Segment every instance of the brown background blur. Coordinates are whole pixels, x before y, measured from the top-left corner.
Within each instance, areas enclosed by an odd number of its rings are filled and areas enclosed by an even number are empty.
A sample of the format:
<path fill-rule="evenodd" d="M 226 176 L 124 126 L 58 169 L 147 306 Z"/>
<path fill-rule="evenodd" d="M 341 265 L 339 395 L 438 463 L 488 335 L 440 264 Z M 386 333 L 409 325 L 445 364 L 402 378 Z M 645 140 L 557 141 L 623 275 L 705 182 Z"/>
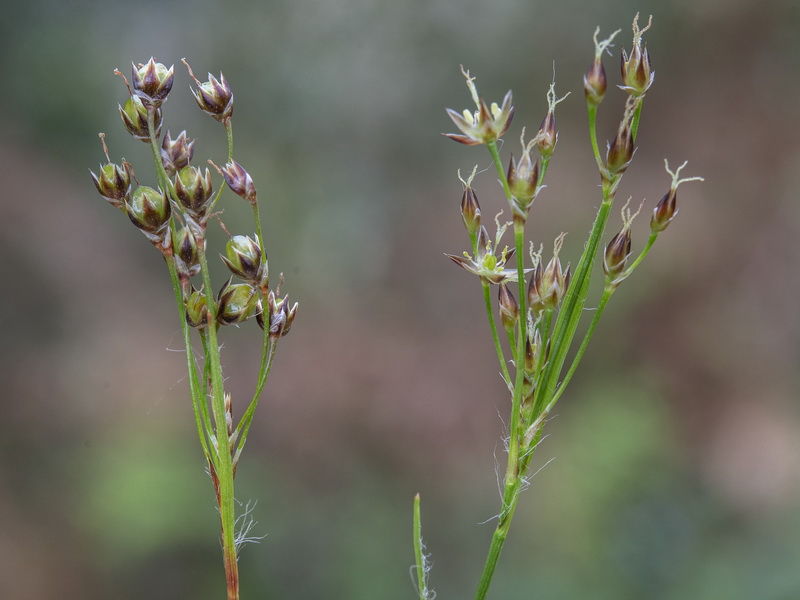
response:
<path fill-rule="evenodd" d="M 0 282 L 0 597 L 28 600 L 222 598 L 224 588 L 213 497 L 194 430 L 172 291 L 161 259 L 129 222 L 98 197 L 87 172 L 104 160 L 96 132 L 106 132 L 112 160 L 130 159 L 142 183 L 153 183 L 146 147 L 125 133 L 116 110 L 127 94 L 113 70 L 151 57 L 176 67 L 176 84 L 165 108 L 165 127 L 198 138 L 194 162 L 224 161 L 224 132 L 195 108 L 180 58 L 187 57 L 197 74 L 225 72 L 235 92 L 236 157 L 251 171 L 260 192 L 271 271 L 286 273 L 285 291 L 302 304 L 292 332 L 282 343 L 239 470 L 236 495 L 245 504 L 256 500 L 254 535 L 267 536 L 241 554 L 242 596 L 249 599 L 412 599 L 411 500 L 422 492 L 424 537 L 433 556 L 431 583 L 442 599 L 471 597 L 488 545 L 499 502 L 495 470 L 504 457 L 500 438 L 508 410 L 486 324 L 479 283 L 442 256 L 468 246 L 458 212 L 461 189 L 455 170 L 491 166 L 485 149 L 460 146 L 439 135 L 453 129 L 443 110 L 471 104 L 458 65 L 469 66 L 484 97 L 498 100 L 512 87 L 517 111 L 504 154 L 515 150 L 521 126 L 534 131 L 546 111 L 545 94 L 555 64 L 558 93 L 573 93 L 558 109 L 559 142 L 545 189 L 533 210 L 530 235 L 548 250 L 559 231 L 569 232 L 562 257 L 575 261 L 600 199 L 585 124 L 581 77 L 592 57 L 592 32 L 623 29 L 606 69 L 616 85 L 620 46 L 629 47 L 633 14 L 654 12 L 654 29 L 645 36 L 657 76 L 644 108 L 636 156 L 618 195 L 648 200 L 645 216 L 669 186 L 662 158 L 707 181 L 680 189 L 680 214 L 635 275 L 619 289 L 536 457 L 538 472 L 522 500 L 490 597 L 498 599 L 787 599 L 800 597 L 800 379 L 800 269 L 800 5 L 788 0 L 544 1 L 522 0 L 323 0 L 154 2 L 5 0 L 0 21 Z M 239 412 L 255 383 L 260 331 L 249 323 L 223 331 L 225 372 Z M 600 142 L 612 137 L 625 94 L 611 88 L 600 112 Z M 225 222 L 233 233 L 252 233 L 245 205 L 230 195 L 223 200 Z M 503 205 L 489 170 L 475 183 L 487 216 Z M 635 248 L 646 240 L 648 215 L 635 223 Z M 224 238 L 216 227 L 209 247 L 212 257 Z M 215 262 L 215 282 L 227 276 Z"/>

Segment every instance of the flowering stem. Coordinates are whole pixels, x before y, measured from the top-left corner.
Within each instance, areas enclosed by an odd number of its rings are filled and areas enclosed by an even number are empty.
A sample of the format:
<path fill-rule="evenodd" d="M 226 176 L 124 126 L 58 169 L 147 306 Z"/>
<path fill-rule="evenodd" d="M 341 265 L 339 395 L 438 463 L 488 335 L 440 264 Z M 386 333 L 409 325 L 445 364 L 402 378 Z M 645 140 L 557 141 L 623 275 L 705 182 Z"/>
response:
<path fill-rule="evenodd" d="M 208 432 L 214 447 L 210 454 L 210 466 L 217 494 L 221 520 L 224 562 L 226 574 L 228 600 L 239 600 L 238 571 L 234 530 L 235 524 L 235 514 L 232 458 L 230 448 L 223 389 L 222 374 L 216 327 L 216 305 L 212 294 L 210 276 L 204 248 L 204 240 L 200 239 L 197 244 L 208 314 L 208 343 L 204 345 L 206 365 L 210 374 L 212 409 L 215 425 L 215 433 Z M 148 125 L 150 133 L 150 144 L 158 177 L 168 194 L 172 195 L 174 191 L 161 161 L 155 126 L 155 108 L 148 109 Z M 184 334 L 190 377 L 190 389 L 195 412 L 200 402 L 205 402 L 205 396 L 199 385 L 195 385 L 196 375 L 192 377 L 193 367 L 188 329 Z M 176 273 L 172 280 L 181 316 L 183 328 L 187 328 L 181 289 Z M 170 267 L 171 274 L 175 270 L 174 263 Z"/>
<path fill-rule="evenodd" d="M 497 526 L 494 532 L 487 557 L 474 600 L 484 600 L 490 586 L 518 501 L 523 473 L 520 471 L 519 448 L 521 430 L 520 421 L 520 412 L 524 380 L 524 363 L 525 343 L 527 339 L 527 313 L 524 272 L 524 221 L 515 215 L 514 222 L 515 249 L 517 272 L 520 316 L 518 320 L 519 333 L 515 355 L 515 364 L 516 374 L 513 389 L 508 448 L 508 460 L 504 483 L 503 503 Z M 486 143 L 513 214 L 515 208 L 513 204 L 514 200 L 504 174 L 496 142 Z"/>
<path fill-rule="evenodd" d="M 206 358 L 210 363 L 211 395 L 212 411 L 215 427 L 216 452 L 213 466 L 218 488 L 218 500 L 220 511 L 224 560 L 228 590 L 228 600 L 238 600 L 238 571 L 234 529 L 235 519 L 233 468 L 224 396 L 223 382 L 217 334 L 216 315 L 217 307 L 211 291 L 211 284 L 206 255 L 202 243 L 198 243 L 198 253 L 205 296 L 208 309 L 208 352 Z"/>

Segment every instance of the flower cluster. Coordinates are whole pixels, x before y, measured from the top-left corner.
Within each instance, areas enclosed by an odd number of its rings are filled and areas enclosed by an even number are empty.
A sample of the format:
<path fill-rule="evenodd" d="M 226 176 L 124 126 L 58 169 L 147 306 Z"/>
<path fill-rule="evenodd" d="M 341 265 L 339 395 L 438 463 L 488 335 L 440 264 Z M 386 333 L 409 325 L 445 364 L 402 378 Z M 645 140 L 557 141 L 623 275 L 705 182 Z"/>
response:
<path fill-rule="evenodd" d="M 187 62 L 183 61 L 197 87 L 191 90 L 200 109 L 224 125 L 229 143 L 228 155 L 223 167 L 216 167 L 222 179 L 216 189 L 210 169 L 192 165 L 196 142 L 183 131 L 174 139 L 169 130 L 162 137 L 163 107 L 173 87 L 174 69 L 151 59 L 146 64 L 132 65 L 131 83 L 120 71 L 116 71 L 125 81 L 129 96 L 119 111 L 124 125 L 133 137 L 150 145 L 155 169 L 155 184 L 139 185 L 132 166 L 123 159 L 119 164 L 111 162 L 102 133 L 103 147 L 107 162 L 90 175 L 100 195 L 129 218 L 163 255 L 168 268 L 181 317 L 192 401 L 200 440 L 217 495 L 222 525 L 223 549 L 229 598 L 238 598 L 238 578 L 235 537 L 236 509 L 233 494 L 233 478 L 257 403 L 271 367 L 277 342 L 290 331 L 299 306 L 280 294 L 280 285 L 270 290 L 269 268 L 260 221 L 257 193 L 252 177 L 239 162 L 233 161 L 232 134 L 233 94 L 225 75 L 198 82 Z M 255 394 L 237 426 L 233 427 L 233 399 L 224 389 L 218 334 L 221 326 L 242 324 L 253 318 L 263 331 L 262 357 Z M 225 187 L 246 201 L 253 214 L 255 235 L 230 235 L 215 209 Z M 217 294 L 213 294 L 206 247 L 207 228 L 216 221 L 230 237 L 220 258 L 230 274 Z M 196 330 L 204 351 L 202 371 L 195 365 L 192 330 Z"/>

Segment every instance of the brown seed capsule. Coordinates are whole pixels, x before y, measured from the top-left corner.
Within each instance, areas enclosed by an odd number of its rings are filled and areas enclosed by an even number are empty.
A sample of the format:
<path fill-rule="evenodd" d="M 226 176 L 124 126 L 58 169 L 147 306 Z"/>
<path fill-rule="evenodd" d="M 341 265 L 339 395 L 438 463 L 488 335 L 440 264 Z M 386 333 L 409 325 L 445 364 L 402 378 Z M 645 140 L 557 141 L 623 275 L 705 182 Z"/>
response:
<path fill-rule="evenodd" d="M 123 208 L 126 199 L 129 197 L 132 184 L 132 171 L 130 163 L 123 160 L 122 166 L 110 162 L 101 166 L 99 176 L 90 170 L 91 176 L 100 195 L 117 208 Z"/>
<path fill-rule="evenodd" d="M 173 250 L 176 257 L 180 260 L 179 269 L 187 278 L 195 275 L 200 272 L 198 245 L 197 240 L 193 232 L 191 227 L 185 226 L 175 232 L 173 239 Z"/>
<path fill-rule="evenodd" d="M 259 298 L 256 289 L 249 284 L 244 283 L 234 284 L 229 280 L 221 289 L 217 297 L 218 305 L 217 322 L 222 325 L 227 325 L 241 323 L 253 316 L 257 311 L 259 304 Z"/>
<path fill-rule="evenodd" d="M 188 166 L 193 155 L 195 141 L 188 138 L 184 129 L 175 140 L 172 141 L 169 130 L 166 134 L 162 142 L 161 157 L 163 166 L 171 178 L 179 171 Z"/>
<path fill-rule="evenodd" d="M 135 190 L 126 206 L 128 215 L 133 224 L 141 230 L 148 233 L 157 233 L 161 231 L 168 225 L 171 214 L 170 205 L 166 197 L 161 191 L 145 186 L 140 186 Z"/>
<path fill-rule="evenodd" d="M 232 91 L 225 76 L 221 73 L 219 80 L 208 72 L 208 81 L 201 83 L 195 79 L 197 86 L 197 90 L 191 90 L 199 107 L 218 121 L 222 122 L 231 117 L 233 109 L 233 96 Z"/>
<path fill-rule="evenodd" d="M 192 287 L 190 294 L 186 297 L 185 302 L 186 321 L 192 327 L 201 328 L 208 324 L 208 313 L 205 295 L 202 290 L 198 290 Z"/>
<path fill-rule="evenodd" d="M 212 199 L 213 191 L 211 176 L 209 171 L 206 167 L 204 174 L 199 168 L 188 166 L 180 170 L 175 177 L 175 194 L 183 207 L 193 218 L 202 221 L 206 216 Z"/>
<path fill-rule="evenodd" d="M 140 98 L 145 106 L 158 108 L 166 99 L 173 85 L 174 77 L 172 65 L 169 69 L 161 63 L 156 63 L 153 57 L 146 64 L 132 65 L 132 82 L 135 95 Z"/>
<path fill-rule="evenodd" d="M 150 139 L 150 134 L 148 122 L 148 110 L 141 100 L 138 96 L 132 96 L 126 102 L 124 107 L 119 106 L 120 115 L 126 128 L 131 134 L 136 139 L 149 143 Z M 155 118 L 156 129 L 155 136 L 157 139 L 160 134 L 162 114 L 160 109 L 156 109 Z"/>
<path fill-rule="evenodd" d="M 246 281 L 260 285 L 264 274 L 265 265 L 262 261 L 262 254 L 258 241 L 244 235 L 235 235 L 226 244 L 226 255 L 220 255 L 232 273 Z"/>

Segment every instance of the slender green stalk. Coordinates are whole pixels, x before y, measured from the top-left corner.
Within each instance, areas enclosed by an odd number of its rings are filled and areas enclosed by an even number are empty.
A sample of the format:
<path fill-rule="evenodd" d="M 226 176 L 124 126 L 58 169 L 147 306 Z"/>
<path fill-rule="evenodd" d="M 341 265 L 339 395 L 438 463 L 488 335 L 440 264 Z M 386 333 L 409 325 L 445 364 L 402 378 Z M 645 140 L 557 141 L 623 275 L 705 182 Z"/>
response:
<path fill-rule="evenodd" d="M 643 102 L 643 98 L 640 97 L 634 115 L 631 126 L 631 135 L 634 142 L 638 134 L 638 130 L 641 114 Z"/>
<path fill-rule="evenodd" d="M 165 257 L 169 271 L 179 315 L 187 359 L 187 367 L 193 410 L 196 422 L 198 433 L 205 457 L 210 463 L 211 457 L 205 432 L 209 430 L 206 422 L 208 417 L 207 408 L 204 401 L 203 389 L 199 384 L 195 362 L 192 349 L 189 325 L 186 321 L 186 317 L 181 286 L 174 261 Z"/>
<path fill-rule="evenodd" d="M 556 383 L 579 322 L 586 301 L 591 275 L 591 270 L 595 261 L 599 244 L 608 219 L 614 196 L 607 192 L 608 187 L 604 185 L 604 199 L 598 211 L 591 233 L 566 294 L 554 327 L 551 345 L 551 355 L 544 372 L 541 385 L 537 390 L 533 413 L 538 414 L 554 391 Z"/>
<path fill-rule="evenodd" d="M 593 154 L 598 167 L 602 172 L 603 164 L 597 140 L 596 127 L 597 105 L 587 104 L 590 136 L 591 143 Z"/>
<path fill-rule="evenodd" d="M 594 312 L 593 318 L 569 369 L 550 400 L 546 409 L 549 412 L 561 396 L 571 379 L 585 352 L 590 340 L 610 298 L 616 288 L 614 287 L 606 286 L 604 292 L 598 305 Z"/>
<path fill-rule="evenodd" d="M 233 157 L 233 146 L 234 148 L 233 139 L 233 132 L 231 119 L 229 116 L 224 122 L 226 133 L 228 148 L 228 161 L 231 161 Z"/>
<path fill-rule="evenodd" d="M 519 323 L 519 333 L 515 355 L 515 367 L 516 373 L 513 391 L 508 446 L 508 459 L 504 485 L 503 504 L 502 508 L 475 596 L 475 600 L 483 600 L 488 592 L 518 501 L 522 474 L 519 470 L 520 415 L 524 378 L 524 363 L 525 343 L 527 339 L 527 311 L 524 272 L 524 222 L 515 216 L 514 221 L 515 250 L 517 269 L 520 314 Z M 514 212 L 513 198 L 504 174 L 496 142 L 491 142 L 487 144 L 509 204 Z"/>
<path fill-rule="evenodd" d="M 475 600 L 484 600 L 487 594 L 495 572 L 518 502 L 521 483 L 521 477 L 515 477 L 510 483 L 506 485 L 503 497 L 503 506 L 501 512 L 498 516 L 498 523 L 493 534 L 488 554 L 475 595 Z"/>
<path fill-rule="evenodd" d="M 218 482 L 220 516 L 221 520 L 223 551 L 229 600 L 238 600 L 238 571 L 235 538 L 235 529 L 234 476 L 225 405 L 222 373 L 217 335 L 216 316 L 216 306 L 211 290 L 210 276 L 206 257 L 202 242 L 198 244 L 198 252 L 205 295 L 209 312 L 208 335 L 208 353 L 206 358 L 210 363 L 211 395 L 212 409 L 216 435 L 216 459 L 214 463 L 215 472 Z"/>
<path fill-rule="evenodd" d="M 211 465 L 216 482 L 221 520 L 224 562 L 226 574 L 228 600 L 239 600 L 238 571 L 235 540 L 235 512 L 232 459 L 230 448 L 224 397 L 222 374 L 216 328 L 216 305 L 212 294 L 210 276 L 204 249 L 203 240 L 198 240 L 198 252 L 205 296 L 209 314 L 208 319 L 208 343 L 205 347 L 205 358 L 210 367 L 212 409 L 215 425 L 215 433 L 211 439 L 215 447 L 211 454 Z M 155 125 L 155 108 L 148 110 L 148 125 L 150 133 L 150 144 L 158 177 L 170 195 L 174 193 L 160 158 Z M 190 389 L 193 395 L 193 405 L 197 406 L 201 394 L 198 386 L 193 386 L 190 374 Z M 184 339 L 187 344 L 187 360 L 191 363 L 191 350 L 189 337 L 185 334 Z M 182 294 L 179 301 L 182 322 L 185 323 Z M 176 288 L 177 301 L 179 288 Z M 190 363 L 190 373 L 193 368 Z"/>
<path fill-rule="evenodd" d="M 269 336 L 268 331 L 269 327 L 265 327 L 265 350 L 262 354 L 262 361 L 260 366 L 259 377 L 254 395 L 247 409 L 236 428 L 231 437 L 231 445 L 236 444 L 236 448 L 233 460 L 235 465 L 237 463 L 245 444 L 248 432 L 262 391 L 270 371 L 274 357 L 277 344 L 277 338 Z"/>
<path fill-rule="evenodd" d="M 639 255 L 623 273 L 620 277 L 620 279 L 626 279 L 647 255 L 654 244 L 660 232 L 652 232 L 645 246 L 642 250 Z"/>
<path fill-rule="evenodd" d="M 428 594 L 426 582 L 425 561 L 423 554 L 423 549 L 421 533 L 420 498 L 419 492 L 414 498 L 413 521 L 413 541 L 417 579 L 417 586 L 420 600 L 428 600 Z"/>
<path fill-rule="evenodd" d="M 494 344 L 496 350 L 502 373 L 507 385 L 511 385 L 511 380 L 503 351 L 499 338 L 496 325 L 492 303 L 490 285 L 487 281 L 481 281 L 482 285 L 487 315 Z M 512 350 L 513 352 L 513 343 Z"/>

